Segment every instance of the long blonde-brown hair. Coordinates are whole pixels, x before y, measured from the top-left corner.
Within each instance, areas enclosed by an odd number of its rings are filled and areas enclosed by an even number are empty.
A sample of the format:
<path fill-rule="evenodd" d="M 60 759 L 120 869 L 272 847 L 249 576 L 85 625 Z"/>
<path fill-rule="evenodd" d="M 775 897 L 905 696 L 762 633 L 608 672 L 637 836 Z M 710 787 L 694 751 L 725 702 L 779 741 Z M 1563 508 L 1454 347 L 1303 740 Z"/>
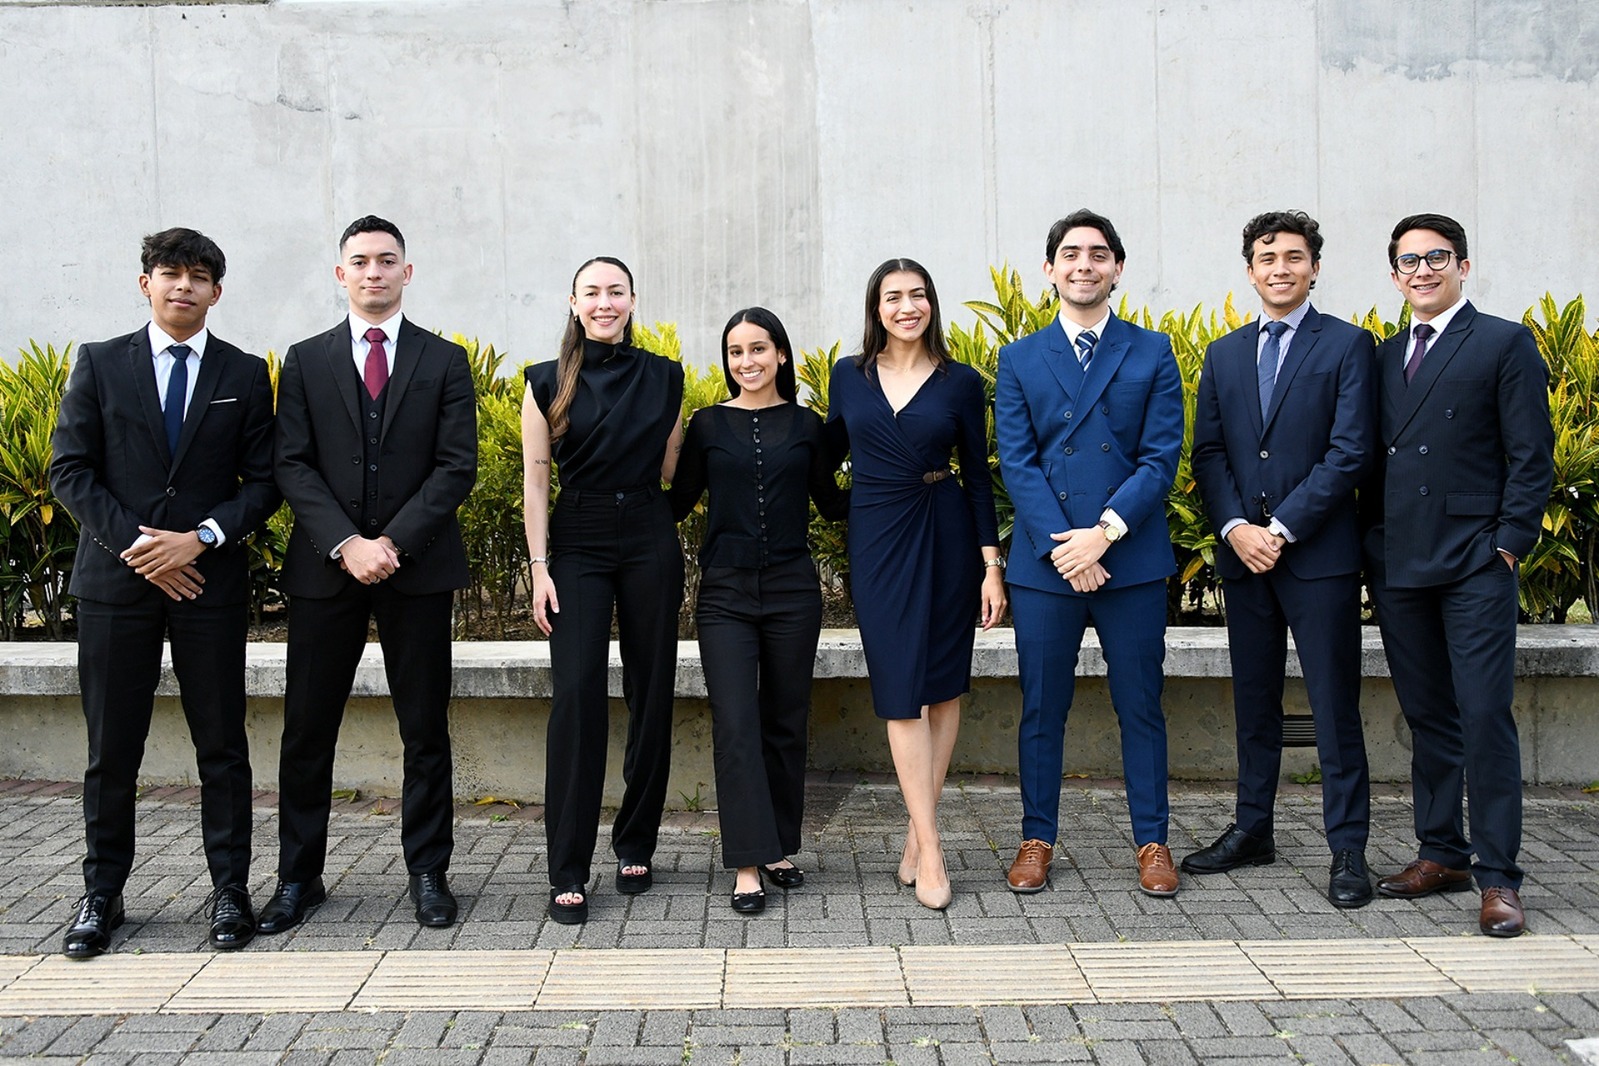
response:
<path fill-rule="evenodd" d="M 557 440 L 566 433 L 570 425 L 568 415 L 577 392 L 582 364 L 584 329 L 577 315 L 570 312 L 562 339 L 556 370 L 557 386 L 547 417 L 552 441 Z M 608 256 L 597 256 L 583 262 L 574 274 L 571 293 L 575 296 L 576 281 L 583 271 L 595 263 L 604 263 L 617 267 L 626 275 L 630 292 L 635 284 L 629 267 L 619 259 Z M 621 344 L 630 346 L 634 335 L 631 313 L 624 327 Z"/>

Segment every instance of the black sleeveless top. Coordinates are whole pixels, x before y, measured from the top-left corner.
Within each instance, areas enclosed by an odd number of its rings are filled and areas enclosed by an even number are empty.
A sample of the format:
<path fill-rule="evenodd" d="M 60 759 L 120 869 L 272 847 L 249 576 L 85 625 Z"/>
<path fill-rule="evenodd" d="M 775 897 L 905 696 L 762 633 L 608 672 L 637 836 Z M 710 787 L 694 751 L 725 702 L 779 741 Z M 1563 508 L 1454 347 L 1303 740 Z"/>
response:
<path fill-rule="evenodd" d="M 610 345 L 585 339 L 578 389 L 568 413 L 569 429 L 554 445 L 552 455 L 558 467 L 560 486 L 583 491 L 628 491 L 659 484 L 666 443 L 674 422 L 680 419 L 684 384 L 683 367 L 672 360 L 627 345 Z M 557 359 L 528 366 L 524 375 L 539 409 L 547 417 L 557 389 Z"/>

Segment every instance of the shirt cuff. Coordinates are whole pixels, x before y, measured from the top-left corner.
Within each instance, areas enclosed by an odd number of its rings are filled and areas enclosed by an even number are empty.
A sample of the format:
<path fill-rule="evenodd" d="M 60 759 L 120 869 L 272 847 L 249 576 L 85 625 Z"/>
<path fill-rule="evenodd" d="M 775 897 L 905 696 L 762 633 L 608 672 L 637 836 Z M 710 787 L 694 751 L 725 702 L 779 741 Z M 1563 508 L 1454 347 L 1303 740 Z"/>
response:
<path fill-rule="evenodd" d="M 1118 537 L 1125 537 L 1129 531 L 1128 525 L 1115 511 L 1107 507 L 1102 513 L 1100 520 L 1107 523 L 1117 530 Z"/>
<path fill-rule="evenodd" d="M 1248 524 L 1243 518 L 1233 518 L 1223 525 L 1220 534 L 1220 539 L 1225 542 L 1232 531 L 1240 526 Z"/>
<path fill-rule="evenodd" d="M 225 544 L 227 539 L 219 524 L 212 518 L 206 518 L 199 525 L 211 529 L 216 538 L 216 543 L 211 547 L 220 547 Z"/>
<path fill-rule="evenodd" d="M 129 547 L 128 552 L 153 539 L 151 535 L 141 533 Z"/>
<path fill-rule="evenodd" d="M 339 561 L 342 557 L 342 548 L 351 541 L 359 538 L 359 533 L 348 537 L 343 540 L 331 550 L 328 556 L 330 560 Z"/>
<path fill-rule="evenodd" d="M 1295 543 L 1296 539 L 1292 534 L 1275 516 L 1271 520 L 1268 526 L 1268 531 L 1273 534 L 1281 536 L 1289 543 Z"/>

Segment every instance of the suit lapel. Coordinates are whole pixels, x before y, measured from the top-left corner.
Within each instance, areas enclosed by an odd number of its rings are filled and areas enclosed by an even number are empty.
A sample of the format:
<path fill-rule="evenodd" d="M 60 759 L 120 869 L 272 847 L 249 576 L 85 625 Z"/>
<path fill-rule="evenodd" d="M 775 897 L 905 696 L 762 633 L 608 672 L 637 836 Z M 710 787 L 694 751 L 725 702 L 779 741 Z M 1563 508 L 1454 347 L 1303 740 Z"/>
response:
<path fill-rule="evenodd" d="M 1271 426 L 1294 378 L 1311 354 L 1318 340 L 1321 327 L 1321 317 L 1314 309 L 1310 308 L 1292 337 L 1286 354 L 1278 370 L 1269 409 L 1262 425 L 1262 437 Z"/>
<path fill-rule="evenodd" d="M 1426 350 L 1419 370 L 1407 386 L 1404 381 L 1403 367 L 1411 335 L 1408 331 L 1401 336 L 1399 357 L 1396 361 L 1399 402 L 1394 434 L 1402 430 L 1415 415 L 1431 390 L 1469 336 L 1475 315 L 1474 309 L 1468 302 L 1455 316 L 1448 326 Z"/>
<path fill-rule="evenodd" d="M 348 317 L 324 336 L 323 356 L 336 394 L 342 399 L 358 439 L 361 431 L 361 422 L 358 398 L 355 392 L 357 386 L 353 374 L 352 343 Z"/>
<path fill-rule="evenodd" d="M 1096 403 L 1119 368 L 1130 348 L 1130 339 L 1126 334 L 1125 325 L 1113 314 L 1105 327 L 1105 334 L 1094 347 L 1093 354 L 1076 399 L 1075 408 L 1085 412 Z M 1072 429 L 1078 428 L 1085 419 L 1074 419 Z"/>
<path fill-rule="evenodd" d="M 1067 351 L 1068 343 L 1058 316 L 1047 329 L 1045 351 L 1039 353 L 1039 357 L 1068 398 L 1075 398 L 1081 387 L 1084 374 L 1074 354 Z"/>
<path fill-rule="evenodd" d="M 140 329 L 131 336 L 128 352 L 127 367 L 152 444 L 158 453 L 166 458 L 170 469 L 173 458 L 168 450 L 164 419 L 153 364 L 153 353 L 150 347 L 148 329 Z"/>
<path fill-rule="evenodd" d="M 1258 323 L 1254 319 L 1228 334 L 1219 341 L 1214 357 L 1217 392 L 1226 411 L 1229 403 L 1240 403 L 1249 412 L 1248 417 L 1257 441 L 1263 434 L 1263 422 L 1258 400 L 1257 365 Z"/>
<path fill-rule="evenodd" d="M 177 451 L 172 464 L 175 469 L 183 460 L 193 440 L 215 394 L 222 371 L 221 344 L 213 334 L 208 344 L 209 353 L 200 359 L 196 383 L 190 398 L 180 434 Z"/>
<path fill-rule="evenodd" d="M 380 437 L 386 436 L 399 408 L 401 399 L 414 376 L 418 367 L 429 336 L 408 319 L 403 319 L 394 354 L 393 371 L 388 382 Z"/>

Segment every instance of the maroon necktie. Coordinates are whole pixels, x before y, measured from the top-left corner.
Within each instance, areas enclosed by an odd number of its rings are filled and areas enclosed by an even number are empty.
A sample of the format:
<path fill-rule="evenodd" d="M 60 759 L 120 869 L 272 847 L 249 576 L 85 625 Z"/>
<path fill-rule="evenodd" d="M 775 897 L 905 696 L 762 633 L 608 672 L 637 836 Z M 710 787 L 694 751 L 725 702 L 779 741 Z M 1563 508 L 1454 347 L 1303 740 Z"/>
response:
<path fill-rule="evenodd" d="M 1404 372 L 1407 385 L 1412 381 L 1418 371 L 1427 347 L 1428 339 L 1437 331 L 1429 324 L 1424 323 L 1416 326 L 1413 332 L 1414 342 L 1411 355 Z"/>
<path fill-rule="evenodd" d="M 370 397 L 375 401 L 386 386 L 389 375 L 388 365 L 384 347 L 386 335 L 382 329 L 374 327 L 367 330 L 364 335 L 369 343 L 369 349 L 364 368 L 364 383 Z"/>

